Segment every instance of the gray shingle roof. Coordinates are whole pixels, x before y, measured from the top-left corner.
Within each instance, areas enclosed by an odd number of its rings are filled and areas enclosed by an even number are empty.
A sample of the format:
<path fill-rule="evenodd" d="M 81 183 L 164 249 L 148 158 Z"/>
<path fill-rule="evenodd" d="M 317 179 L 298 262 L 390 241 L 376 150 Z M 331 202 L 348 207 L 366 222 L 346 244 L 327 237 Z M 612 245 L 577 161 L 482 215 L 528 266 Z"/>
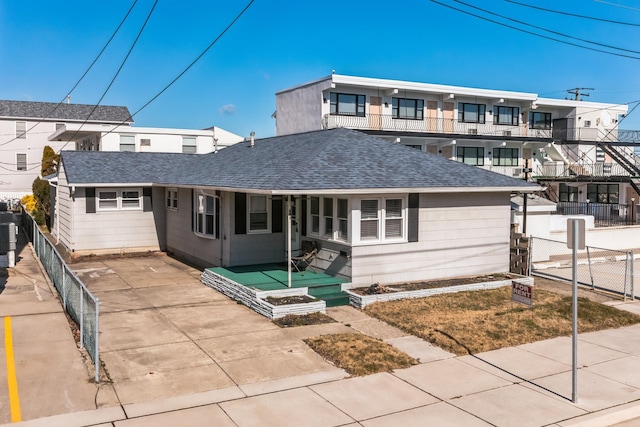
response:
<path fill-rule="evenodd" d="M 336 190 L 409 189 L 458 188 L 533 189 L 538 187 L 529 183 L 419 151 L 352 130 L 339 128 L 256 140 L 254 147 L 247 142 L 238 143 L 219 152 L 203 155 L 161 154 L 151 153 L 63 152 L 63 160 L 70 184 L 96 183 L 152 182 L 158 184 L 208 186 L 223 188 L 272 191 Z"/>
<path fill-rule="evenodd" d="M 101 123 L 132 123 L 133 120 L 127 107 L 119 106 L 98 106 L 95 111 L 91 113 L 95 105 L 77 104 L 69 104 L 63 103 L 59 104 L 46 102 L 16 101 L 0 100 L 0 117 L 9 118 L 36 119 L 53 121 L 57 120 L 64 121 L 83 121 L 89 118 L 88 122 L 92 123 L 96 122 Z"/>

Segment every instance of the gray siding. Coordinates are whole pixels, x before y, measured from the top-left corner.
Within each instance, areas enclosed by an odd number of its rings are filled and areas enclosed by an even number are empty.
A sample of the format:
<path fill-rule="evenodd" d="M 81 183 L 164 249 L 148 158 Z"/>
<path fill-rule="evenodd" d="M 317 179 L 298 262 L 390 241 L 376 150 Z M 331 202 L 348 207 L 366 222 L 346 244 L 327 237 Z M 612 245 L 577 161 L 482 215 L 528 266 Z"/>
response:
<path fill-rule="evenodd" d="M 420 194 L 419 231 L 419 241 L 414 243 L 405 243 L 385 245 L 361 246 L 352 248 L 353 254 L 352 282 L 354 286 L 365 286 L 376 282 L 389 283 L 433 279 L 509 271 L 509 239 L 510 211 L 509 194 L 492 193 L 492 194 Z"/>
<path fill-rule="evenodd" d="M 276 136 L 285 135 L 322 129 L 322 91 L 330 86 L 330 81 L 321 81 L 295 90 L 287 91 L 276 94 Z"/>

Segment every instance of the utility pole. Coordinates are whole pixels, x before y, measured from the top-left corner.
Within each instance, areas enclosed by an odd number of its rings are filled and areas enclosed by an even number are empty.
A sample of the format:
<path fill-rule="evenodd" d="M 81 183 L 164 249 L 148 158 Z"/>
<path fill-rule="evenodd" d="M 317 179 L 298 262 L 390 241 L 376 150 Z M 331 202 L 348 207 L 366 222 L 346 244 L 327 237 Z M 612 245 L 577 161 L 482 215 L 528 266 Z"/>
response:
<path fill-rule="evenodd" d="M 580 93 L 583 91 L 592 91 L 596 89 L 592 88 L 577 87 L 577 88 L 568 89 L 567 91 L 570 95 L 574 95 L 574 100 L 578 101 L 583 99 L 580 99 L 580 96 L 590 96 L 590 94 L 586 93 Z"/>

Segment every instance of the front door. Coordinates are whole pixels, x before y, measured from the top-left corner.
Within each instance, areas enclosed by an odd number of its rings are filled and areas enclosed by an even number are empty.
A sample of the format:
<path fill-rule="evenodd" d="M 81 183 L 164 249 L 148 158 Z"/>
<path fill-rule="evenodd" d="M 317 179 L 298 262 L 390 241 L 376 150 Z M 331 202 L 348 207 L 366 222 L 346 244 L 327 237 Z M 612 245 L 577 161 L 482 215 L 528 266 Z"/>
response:
<path fill-rule="evenodd" d="M 369 123 L 370 129 L 375 130 L 382 130 L 382 112 L 381 108 L 382 104 L 382 98 L 378 96 L 370 96 Z"/>

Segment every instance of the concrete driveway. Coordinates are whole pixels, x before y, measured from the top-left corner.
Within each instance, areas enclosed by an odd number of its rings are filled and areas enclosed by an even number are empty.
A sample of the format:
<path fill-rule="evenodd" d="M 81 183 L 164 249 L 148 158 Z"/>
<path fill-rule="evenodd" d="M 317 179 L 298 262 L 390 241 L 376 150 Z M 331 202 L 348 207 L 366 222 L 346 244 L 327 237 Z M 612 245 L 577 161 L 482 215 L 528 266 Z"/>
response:
<path fill-rule="evenodd" d="M 262 316 L 200 283 L 200 272 L 162 254 L 143 257 L 120 258 L 74 263 L 71 268 L 100 300 L 100 345 L 101 357 L 121 404 L 125 405 L 238 386 L 247 396 L 283 387 L 289 377 L 295 377 L 296 386 L 340 378 L 347 375 L 324 360 L 302 342 L 303 337 L 325 333 L 345 332 L 351 329 L 339 323 L 305 328 L 281 329 Z"/>

